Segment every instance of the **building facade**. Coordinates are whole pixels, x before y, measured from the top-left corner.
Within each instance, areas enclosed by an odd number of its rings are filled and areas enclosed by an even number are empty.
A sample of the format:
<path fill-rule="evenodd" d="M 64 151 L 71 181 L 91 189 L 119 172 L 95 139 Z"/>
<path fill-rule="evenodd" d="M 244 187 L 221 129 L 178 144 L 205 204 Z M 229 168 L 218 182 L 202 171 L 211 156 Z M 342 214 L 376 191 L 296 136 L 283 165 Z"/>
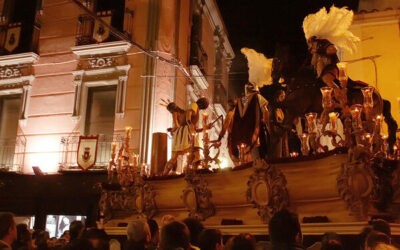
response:
<path fill-rule="evenodd" d="M 112 142 L 121 145 L 126 127 L 132 127 L 131 149 L 140 156 L 140 161 L 150 165 L 151 140 L 153 132 L 165 132 L 172 124 L 171 114 L 159 104 L 161 99 L 171 99 L 183 108 L 202 95 L 208 97 L 213 104 L 208 111 L 216 116 L 224 113 L 227 102 L 227 91 L 230 62 L 234 55 L 215 0 L 200 1 L 164 0 L 120 0 L 116 1 L 96 0 L 40 0 L 30 1 L 30 6 L 23 5 L 19 1 L 3 0 L 1 4 L 0 62 L 0 169 L 31 173 L 33 165 L 46 172 L 55 172 L 61 168 L 75 168 L 78 142 L 81 135 L 99 135 L 96 167 L 104 167 L 108 164 Z"/>

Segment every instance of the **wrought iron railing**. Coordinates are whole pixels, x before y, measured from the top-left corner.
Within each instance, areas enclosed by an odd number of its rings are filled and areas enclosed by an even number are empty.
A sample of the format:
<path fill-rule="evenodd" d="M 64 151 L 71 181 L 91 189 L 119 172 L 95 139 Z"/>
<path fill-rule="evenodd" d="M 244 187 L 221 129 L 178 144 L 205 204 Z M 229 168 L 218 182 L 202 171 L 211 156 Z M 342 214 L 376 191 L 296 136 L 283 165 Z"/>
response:
<path fill-rule="evenodd" d="M 103 169 L 107 167 L 109 163 L 111 152 L 112 144 L 114 143 L 116 144 L 116 148 L 120 148 L 123 142 L 124 138 L 121 134 L 111 135 L 106 135 L 100 134 L 98 141 L 96 161 L 94 168 Z M 62 137 L 61 139 L 62 153 L 62 157 L 60 163 L 60 170 L 76 169 L 78 168 L 77 159 L 77 154 L 79 142 L 79 135 L 72 135 L 74 136 Z"/>
<path fill-rule="evenodd" d="M 78 46 L 82 45 L 86 45 L 98 43 L 94 38 L 95 26 L 95 19 L 91 15 L 87 14 L 83 14 L 78 17 L 78 22 L 76 30 L 76 45 Z M 114 16 L 119 14 L 124 15 L 123 22 L 118 30 L 122 32 L 128 37 L 132 37 L 132 29 L 133 23 L 134 11 L 129 9 L 125 9 L 124 13 L 113 13 Z M 109 36 L 102 42 L 108 42 L 121 40 L 111 32 L 110 32 Z"/>
<path fill-rule="evenodd" d="M 16 139 L 4 139 L 0 140 L 0 171 L 7 171 L 20 172 L 22 169 L 24 164 L 24 160 L 26 144 L 26 140 L 24 136 L 17 136 Z"/>

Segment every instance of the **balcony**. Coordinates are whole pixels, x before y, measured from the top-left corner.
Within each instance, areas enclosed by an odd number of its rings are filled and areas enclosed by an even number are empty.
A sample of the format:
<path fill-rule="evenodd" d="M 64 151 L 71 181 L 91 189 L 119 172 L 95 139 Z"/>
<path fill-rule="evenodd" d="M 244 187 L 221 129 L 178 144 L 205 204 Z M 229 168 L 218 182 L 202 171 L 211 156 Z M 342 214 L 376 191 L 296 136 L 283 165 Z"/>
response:
<path fill-rule="evenodd" d="M 99 137 L 97 147 L 97 153 L 95 167 L 94 165 L 93 169 L 107 169 L 111 155 L 112 144 L 115 143 L 117 148 L 121 147 L 124 141 L 124 137 L 122 135 L 118 134 L 112 136 L 108 135 L 100 134 Z M 60 164 L 60 170 L 70 170 L 79 169 L 77 162 L 77 155 L 79 140 L 79 136 L 74 134 L 73 136 L 63 137 L 61 138 L 62 156 Z"/>
<path fill-rule="evenodd" d="M 113 34 L 108 28 L 103 26 L 98 20 L 101 18 L 104 22 L 113 27 L 117 30 L 123 33 L 126 37 L 130 38 L 132 34 L 133 17 L 134 13 L 130 9 L 125 9 L 125 12 L 116 12 L 108 11 L 98 12 L 98 16 L 97 21 L 89 14 L 83 14 L 78 17 L 78 22 L 76 32 L 76 46 L 95 44 L 100 43 L 107 42 L 120 41 L 121 39 Z M 120 15 L 124 16 L 115 21 L 110 21 L 118 18 L 115 17 Z"/>
<path fill-rule="evenodd" d="M 35 21 L 33 24 L 23 23 L 16 23 L 4 24 L 0 26 L 0 55 L 5 55 L 23 53 L 32 52 L 37 53 L 40 33 L 41 25 L 40 23 Z"/>
<path fill-rule="evenodd" d="M 0 140 L 0 171 L 11 172 L 21 172 L 24 164 L 24 160 L 26 144 L 26 140 L 24 136 L 17 136 L 16 139 L 4 139 Z"/>
<path fill-rule="evenodd" d="M 191 45 L 190 64 L 193 65 L 197 65 L 200 69 L 204 76 L 205 75 L 207 74 L 206 69 L 208 61 L 208 56 L 200 41 L 192 41 Z"/>

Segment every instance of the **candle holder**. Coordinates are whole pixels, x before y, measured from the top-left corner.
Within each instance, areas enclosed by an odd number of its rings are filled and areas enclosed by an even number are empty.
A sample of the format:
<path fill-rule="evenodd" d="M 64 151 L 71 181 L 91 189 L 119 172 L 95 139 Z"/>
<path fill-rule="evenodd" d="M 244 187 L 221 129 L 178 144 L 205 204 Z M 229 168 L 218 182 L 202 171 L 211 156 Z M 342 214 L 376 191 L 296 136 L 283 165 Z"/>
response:
<path fill-rule="evenodd" d="M 382 133 L 382 128 L 383 116 L 381 115 L 377 115 L 375 119 L 375 125 L 374 134 L 378 136 L 379 135 Z"/>
<path fill-rule="evenodd" d="M 309 135 L 307 133 L 303 133 L 301 136 L 301 149 L 302 155 L 306 156 L 309 155 L 310 148 L 309 145 Z"/>
<path fill-rule="evenodd" d="M 305 115 L 306 119 L 307 130 L 309 134 L 312 133 L 317 133 L 317 113 L 308 113 Z"/>
<path fill-rule="evenodd" d="M 333 112 L 329 113 L 329 119 L 330 127 L 330 131 L 336 133 L 337 129 L 336 122 L 337 122 L 338 116 L 339 114 L 336 112 Z"/>
<path fill-rule="evenodd" d="M 246 161 L 246 156 L 245 158 L 247 145 L 246 143 L 241 143 L 236 147 L 238 147 L 239 153 L 239 164 L 245 163 Z"/>
<path fill-rule="evenodd" d="M 327 109 L 331 109 L 333 106 L 332 94 L 333 88 L 329 87 L 322 87 L 320 90 L 322 94 L 322 106 L 324 110 Z"/>
<path fill-rule="evenodd" d="M 341 86 L 342 88 L 346 88 L 347 86 L 348 75 L 347 72 L 347 67 L 348 63 L 346 62 L 340 62 L 336 64 L 338 68 L 339 72 L 338 77 L 339 82 L 340 80 Z"/>
<path fill-rule="evenodd" d="M 367 120 L 370 120 L 371 118 L 372 109 L 374 104 L 373 100 L 373 96 L 374 88 L 370 86 L 369 86 L 361 89 L 363 96 L 363 104 L 364 110 L 366 117 Z"/>
<path fill-rule="evenodd" d="M 368 148 L 368 149 L 371 153 L 372 142 L 373 138 L 372 134 L 368 133 L 364 133 L 362 136 L 362 143 L 364 146 L 364 147 Z"/>
<path fill-rule="evenodd" d="M 350 109 L 350 113 L 352 118 L 352 125 L 353 129 L 357 131 L 358 130 L 362 130 L 362 124 L 361 115 L 363 107 L 359 104 L 354 104 L 356 105 L 352 105 Z"/>

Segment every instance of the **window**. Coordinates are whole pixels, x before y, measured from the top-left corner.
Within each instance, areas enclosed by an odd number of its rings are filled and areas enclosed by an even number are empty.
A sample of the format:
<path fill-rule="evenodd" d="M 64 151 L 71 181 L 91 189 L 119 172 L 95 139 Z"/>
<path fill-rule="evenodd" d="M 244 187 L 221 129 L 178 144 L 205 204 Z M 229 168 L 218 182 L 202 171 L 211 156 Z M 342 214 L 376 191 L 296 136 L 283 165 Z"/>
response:
<path fill-rule="evenodd" d="M 16 145 L 16 140 L 18 128 L 18 124 L 20 111 L 21 107 L 21 95 L 10 95 L 8 96 L 0 96 L 0 169 L 14 170 L 14 157 Z"/>
<path fill-rule="evenodd" d="M 113 135 L 115 114 L 116 87 L 116 84 L 111 86 L 97 87 L 92 87 L 88 88 L 88 96 L 85 126 L 85 135 L 97 135 L 95 134 Z"/>
<path fill-rule="evenodd" d="M 96 166 L 107 166 L 110 157 L 111 149 L 111 145 L 114 140 L 113 136 L 114 132 L 115 109 L 116 97 L 116 93 L 117 85 L 110 85 L 112 86 L 89 87 L 88 90 L 87 106 L 85 124 L 85 135 L 99 135 L 98 145 L 97 149 Z"/>

